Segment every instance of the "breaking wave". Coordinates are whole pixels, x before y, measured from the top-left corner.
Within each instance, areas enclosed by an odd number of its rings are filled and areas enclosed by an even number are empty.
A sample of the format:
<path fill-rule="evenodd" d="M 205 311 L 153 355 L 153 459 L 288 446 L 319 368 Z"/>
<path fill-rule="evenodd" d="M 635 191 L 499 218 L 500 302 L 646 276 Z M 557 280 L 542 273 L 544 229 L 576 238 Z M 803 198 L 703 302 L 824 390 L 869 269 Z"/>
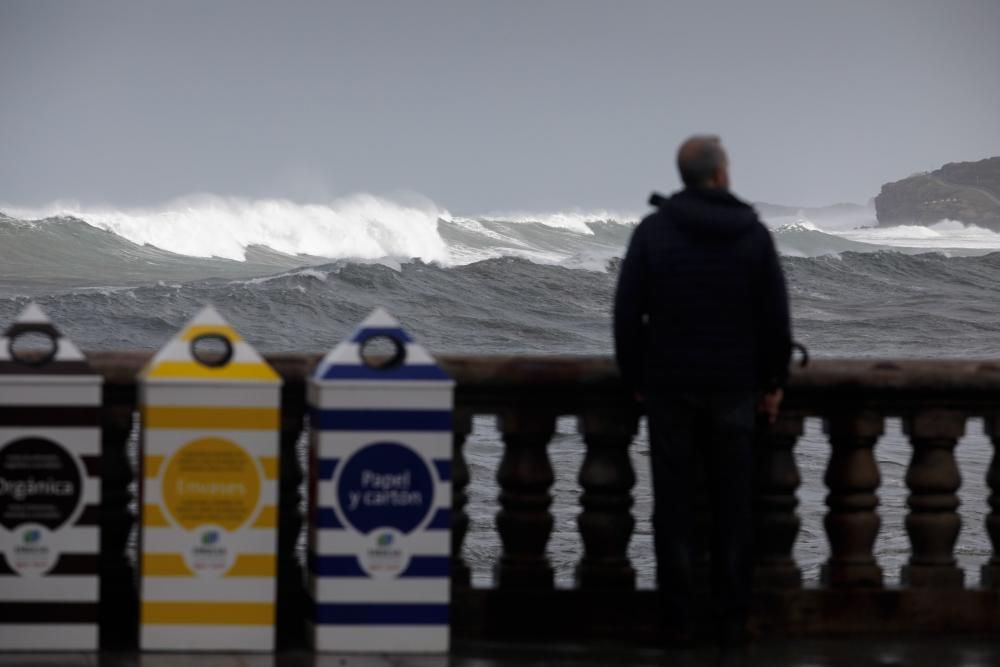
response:
<path fill-rule="evenodd" d="M 950 220 L 945 220 L 929 226 L 913 225 L 903 225 L 891 227 L 873 227 L 840 232 L 842 236 L 851 240 L 912 248 L 930 249 L 951 248 L 979 250 L 993 250 L 1000 249 L 1000 233 L 974 225 Z"/>
<path fill-rule="evenodd" d="M 284 200 L 250 200 L 205 195 L 182 198 L 156 208 L 126 209 L 90 208 L 73 205 L 56 204 L 33 210 L 7 209 L 20 218 L 54 220 L 72 218 L 109 232 L 138 245 L 148 245 L 173 253 L 191 257 L 245 260 L 248 247 L 259 246 L 290 255 L 308 255 L 334 259 L 344 258 L 375 259 L 386 257 L 417 258 L 428 261 L 444 261 L 447 257 L 447 248 L 437 229 L 439 217 L 449 215 L 429 201 L 415 198 L 413 202 L 402 203 L 366 194 L 359 194 L 324 204 L 300 204 Z"/>
<path fill-rule="evenodd" d="M 154 348 L 204 302 L 214 302 L 263 349 L 323 349 L 375 305 L 384 305 L 415 326 L 433 348 L 444 351 L 604 353 L 610 348 L 609 313 L 619 261 L 639 216 L 609 211 L 459 215 L 417 196 L 406 201 L 359 195 L 323 204 L 304 205 L 280 200 L 247 200 L 208 196 L 183 198 L 157 208 L 118 210 L 59 205 L 28 211 L 7 208 L 0 216 L 0 318 L 10 318 L 28 298 L 37 298 L 77 329 L 72 333 L 85 348 Z M 967 354 L 1000 356 L 1000 321 L 986 304 L 995 302 L 1000 269 L 1000 234 L 950 220 L 929 226 L 848 227 L 848 222 L 869 222 L 867 208 L 842 206 L 816 211 L 771 207 L 763 212 L 783 255 L 800 339 L 818 346 L 817 354 Z"/>
<path fill-rule="evenodd" d="M 325 203 L 303 204 L 277 199 L 255 200 L 209 195 L 182 197 L 157 207 L 124 209 L 57 203 L 34 209 L 6 208 L 7 216 L 0 215 L 0 224 L 20 226 L 22 243 L 28 231 L 56 242 L 72 257 L 72 244 L 77 244 L 76 260 L 83 262 L 100 247 L 119 242 L 118 254 L 158 253 L 161 263 L 169 255 L 181 258 L 226 260 L 253 263 L 268 254 L 268 263 L 285 267 L 334 260 L 398 263 L 415 259 L 444 266 L 457 266 L 499 257 L 517 257 L 540 263 L 603 271 L 611 258 L 619 257 L 640 214 L 607 210 L 548 212 L 514 212 L 459 216 L 427 199 L 416 195 L 398 199 L 359 194 Z M 937 250 L 951 255 L 1000 250 L 1000 233 L 950 220 L 927 226 L 876 227 L 871 209 L 843 206 L 820 209 L 791 209 L 764 204 L 760 206 L 783 255 L 806 257 L 853 252 Z M 109 232 L 114 239 L 94 237 L 93 230 Z"/>

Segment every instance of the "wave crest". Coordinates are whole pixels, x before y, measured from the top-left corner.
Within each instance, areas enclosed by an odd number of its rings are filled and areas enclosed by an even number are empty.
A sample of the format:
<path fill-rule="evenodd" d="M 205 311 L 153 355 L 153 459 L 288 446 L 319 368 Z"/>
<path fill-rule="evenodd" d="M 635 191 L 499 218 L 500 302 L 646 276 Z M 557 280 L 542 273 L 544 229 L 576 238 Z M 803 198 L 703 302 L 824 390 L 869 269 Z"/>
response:
<path fill-rule="evenodd" d="M 333 259 L 418 258 L 427 261 L 445 261 L 448 256 L 446 244 L 436 229 L 439 217 L 450 215 L 426 199 L 404 204 L 367 194 L 358 194 L 323 204 L 301 204 L 279 199 L 258 200 L 204 195 L 181 198 L 159 207 L 116 210 L 57 204 L 42 209 L 9 211 L 22 218 L 74 217 L 140 245 L 149 245 L 178 254 L 194 257 L 211 257 L 244 261 L 248 247 L 261 246 L 290 255 L 310 255 Z"/>
<path fill-rule="evenodd" d="M 558 212 L 528 212 L 520 211 L 501 213 L 492 213 L 476 217 L 477 221 L 512 223 L 520 224 L 533 223 L 548 227 L 566 230 L 589 236 L 594 234 L 591 223 L 636 224 L 642 216 L 636 214 L 615 212 L 601 209 L 592 211 L 577 210 Z"/>
<path fill-rule="evenodd" d="M 950 220 L 943 220 L 938 223 L 926 226 L 920 225 L 903 225 L 888 227 L 870 227 L 840 232 L 841 236 L 856 241 L 902 247 L 928 249 L 963 249 L 988 251 L 1000 249 L 1000 233 L 976 225 Z"/>

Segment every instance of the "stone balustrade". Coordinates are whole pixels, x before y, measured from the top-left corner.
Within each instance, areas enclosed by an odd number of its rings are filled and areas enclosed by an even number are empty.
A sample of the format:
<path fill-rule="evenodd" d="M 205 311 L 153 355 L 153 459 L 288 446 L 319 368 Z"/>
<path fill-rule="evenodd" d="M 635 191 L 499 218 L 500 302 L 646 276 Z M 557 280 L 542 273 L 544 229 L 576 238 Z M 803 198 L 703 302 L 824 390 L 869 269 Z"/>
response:
<path fill-rule="evenodd" d="M 754 514 L 756 559 L 754 624 L 760 633 L 801 635 L 870 632 L 995 632 L 1000 630 L 1000 463 L 995 455 L 986 476 L 990 492 L 985 526 L 963 527 L 989 535 L 994 554 L 982 564 L 982 585 L 970 587 L 955 558 L 961 486 L 954 450 L 969 418 L 981 418 L 995 448 L 1000 441 L 1000 366 L 987 362 L 820 360 L 793 372 L 780 419 L 756 440 Z M 659 621 L 654 591 L 636 590 L 636 574 L 627 553 L 636 521 L 632 511 L 635 476 L 629 452 L 641 416 L 621 385 L 611 359 L 600 357 L 498 357 L 443 356 L 441 365 L 457 380 L 454 437 L 452 537 L 453 627 L 455 639 L 561 639 L 606 638 L 629 641 L 653 638 Z M 135 472 L 126 452 L 135 433 L 136 375 L 149 357 L 138 353 L 94 353 L 91 362 L 105 377 L 101 641 L 105 648 L 135 647 L 137 610 L 134 564 L 126 557 L 129 535 L 135 523 Z M 300 450 L 305 422 L 305 385 L 317 356 L 286 354 L 267 357 L 283 377 L 278 585 L 278 636 L 280 648 L 304 647 L 307 606 L 298 547 L 303 529 Z M 496 527 L 502 548 L 495 561 L 495 588 L 474 588 L 461 549 L 469 528 L 467 488 L 481 480 L 471 479 L 463 449 L 475 416 L 494 415 L 503 449 L 497 471 Z M 547 448 L 559 417 L 575 416 L 583 447 L 577 524 L 582 544 L 573 589 L 556 588 L 546 548 L 553 527 L 552 500 L 553 471 Z M 900 418 L 913 451 L 905 479 L 909 494 L 905 528 L 911 548 L 898 585 L 889 585 L 873 551 L 881 525 L 879 511 L 880 470 L 874 453 L 888 418 Z M 792 552 L 800 529 L 798 490 L 803 480 L 796 463 L 796 446 L 807 418 L 821 418 L 831 451 L 822 482 L 828 491 L 824 507 L 808 507 L 810 513 L 821 513 L 830 550 L 817 585 L 806 585 Z"/>

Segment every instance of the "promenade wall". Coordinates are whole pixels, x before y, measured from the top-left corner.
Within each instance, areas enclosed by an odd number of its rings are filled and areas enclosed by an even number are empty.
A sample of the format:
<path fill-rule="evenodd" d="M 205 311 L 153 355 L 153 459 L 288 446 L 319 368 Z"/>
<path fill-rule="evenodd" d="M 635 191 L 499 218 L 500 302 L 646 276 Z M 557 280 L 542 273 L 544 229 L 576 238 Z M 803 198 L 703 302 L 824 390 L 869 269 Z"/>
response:
<path fill-rule="evenodd" d="M 1000 364 L 980 361 L 818 360 L 792 373 L 781 415 L 771 431 L 757 438 L 755 458 L 756 591 L 752 624 L 758 634 L 791 636 L 1000 632 L 1000 466 L 995 457 L 985 474 L 990 491 L 985 525 L 963 527 L 987 534 L 994 553 L 982 563 L 981 583 L 971 587 L 953 552 L 962 522 L 957 510 L 963 490 L 953 450 L 971 418 L 980 419 L 994 447 L 1000 442 Z M 621 385 L 612 360 L 604 357 L 442 356 L 441 365 L 457 382 L 453 440 L 452 579 L 452 630 L 455 640 L 606 640 L 631 642 L 655 639 L 659 620 L 655 591 L 639 590 L 627 549 L 635 527 L 632 492 L 636 478 L 629 454 L 641 415 Z M 91 353 L 87 358 L 105 378 L 103 406 L 103 469 L 100 624 L 103 649 L 135 648 L 138 612 L 135 565 L 127 550 L 136 520 L 136 469 L 127 452 L 138 431 L 136 376 L 149 357 L 141 353 Z M 307 427 L 306 382 L 319 355 L 275 354 L 266 358 L 282 376 L 277 633 L 279 648 L 304 648 L 308 613 L 299 547 L 304 526 L 300 448 Z M 476 416 L 495 416 L 503 451 L 495 475 L 500 491 L 495 510 L 499 543 L 493 588 L 475 588 L 461 553 L 469 523 L 467 508 L 470 473 L 462 450 Z M 580 489 L 577 525 L 582 545 L 573 589 L 556 588 L 546 548 L 553 527 L 552 486 L 555 478 L 547 451 L 558 417 L 576 417 L 585 450 L 577 478 Z M 910 554 L 894 585 L 872 553 L 881 522 L 878 511 L 881 474 L 873 451 L 890 418 L 900 418 L 912 451 L 906 474 L 909 507 L 905 522 Z M 803 477 L 796 463 L 796 444 L 807 418 L 821 418 L 831 453 L 822 479 L 828 493 L 823 506 L 801 507 L 797 495 Z M 803 512 L 821 513 L 829 549 L 818 585 L 805 585 L 793 552 Z"/>

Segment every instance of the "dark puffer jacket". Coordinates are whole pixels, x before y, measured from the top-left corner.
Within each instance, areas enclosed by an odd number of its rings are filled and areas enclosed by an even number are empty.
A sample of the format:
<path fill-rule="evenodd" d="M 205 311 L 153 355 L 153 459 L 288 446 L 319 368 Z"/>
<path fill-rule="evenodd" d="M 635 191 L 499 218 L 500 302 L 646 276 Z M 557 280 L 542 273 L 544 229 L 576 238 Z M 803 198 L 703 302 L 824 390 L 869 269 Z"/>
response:
<path fill-rule="evenodd" d="M 645 218 L 635 230 L 621 268 L 615 301 L 614 329 L 617 360 L 626 386 L 644 392 L 680 390 L 770 390 L 784 385 L 791 352 L 791 334 L 786 287 L 773 240 L 753 208 L 725 190 L 688 188 L 663 201 L 658 210 Z"/>

